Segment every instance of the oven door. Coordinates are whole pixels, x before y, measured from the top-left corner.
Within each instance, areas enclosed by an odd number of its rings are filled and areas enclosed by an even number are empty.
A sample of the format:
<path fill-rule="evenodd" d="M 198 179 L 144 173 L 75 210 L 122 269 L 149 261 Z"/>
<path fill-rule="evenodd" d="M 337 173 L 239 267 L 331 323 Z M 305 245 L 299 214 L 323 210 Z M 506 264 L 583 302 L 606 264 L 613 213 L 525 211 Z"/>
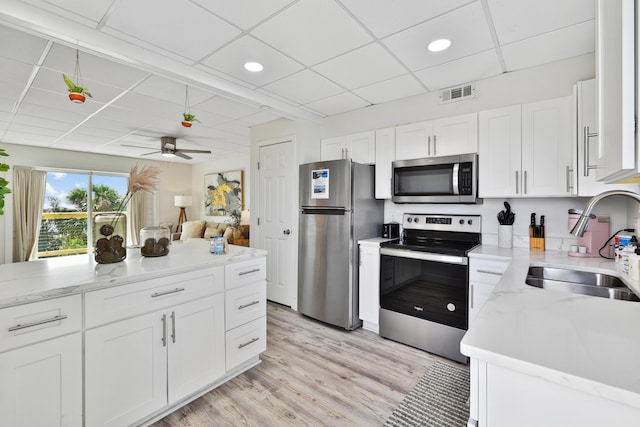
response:
<path fill-rule="evenodd" d="M 468 258 L 392 248 L 381 248 L 380 281 L 380 308 L 464 330 L 467 330 L 468 282 Z"/>

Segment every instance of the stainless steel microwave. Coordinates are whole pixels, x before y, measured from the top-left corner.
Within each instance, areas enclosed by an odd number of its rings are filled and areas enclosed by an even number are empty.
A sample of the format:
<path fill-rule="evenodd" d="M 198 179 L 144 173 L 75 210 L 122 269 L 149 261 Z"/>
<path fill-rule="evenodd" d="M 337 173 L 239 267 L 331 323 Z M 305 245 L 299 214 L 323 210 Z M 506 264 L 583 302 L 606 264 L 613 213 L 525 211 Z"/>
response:
<path fill-rule="evenodd" d="M 456 203 L 471 204 L 478 203 L 482 200 L 477 198 L 477 172 L 478 158 L 477 154 L 466 154 L 462 155 L 393 161 L 392 188 L 392 201 L 396 203 Z"/>

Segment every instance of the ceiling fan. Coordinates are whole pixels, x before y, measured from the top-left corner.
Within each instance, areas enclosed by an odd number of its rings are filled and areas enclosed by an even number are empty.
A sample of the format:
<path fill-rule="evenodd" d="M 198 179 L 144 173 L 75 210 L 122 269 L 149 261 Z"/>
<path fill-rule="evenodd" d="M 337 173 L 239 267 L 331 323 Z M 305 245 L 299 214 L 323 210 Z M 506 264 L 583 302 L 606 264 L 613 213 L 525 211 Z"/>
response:
<path fill-rule="evenodd" d="M 160 153 L 165 157 L 173 157 L 177 156 L 189 160 L 193 158 L 184 153 L 198 153 L 211 154 L 211 150 L 178 149 L 177 146 L 175 137 L 167 136 L 161 136 L 161 147 L 160 151 L 156 151 L 148 153 L 142 154 L 143 156 L 155 154 Z"/>

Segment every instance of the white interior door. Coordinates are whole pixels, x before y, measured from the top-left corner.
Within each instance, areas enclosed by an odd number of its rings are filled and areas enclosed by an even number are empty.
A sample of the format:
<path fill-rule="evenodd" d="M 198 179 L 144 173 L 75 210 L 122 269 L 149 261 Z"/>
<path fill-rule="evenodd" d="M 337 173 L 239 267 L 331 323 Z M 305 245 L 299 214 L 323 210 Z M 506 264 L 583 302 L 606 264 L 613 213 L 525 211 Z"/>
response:
<path fill-rule="evenodd" d="M 295 160 L 294 145 L 292 141 L 279 143 L 260 147 L 259 190 L 260 205 L 259 210 L 259 247 L 267 250 L 267 299 L 288 306 L 295 307 L 296 266 L 297 260 L 294 233 L 294 217 L 293 212 L 295 199 L 294 194 L 297 189 L 297 166 Z"/>

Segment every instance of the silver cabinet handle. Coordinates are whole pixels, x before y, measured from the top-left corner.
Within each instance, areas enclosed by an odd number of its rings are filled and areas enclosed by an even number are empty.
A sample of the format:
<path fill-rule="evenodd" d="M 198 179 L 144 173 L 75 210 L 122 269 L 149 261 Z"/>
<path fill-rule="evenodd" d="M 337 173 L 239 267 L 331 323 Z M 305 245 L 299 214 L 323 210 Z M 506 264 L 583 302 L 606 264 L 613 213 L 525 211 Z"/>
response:
<path fill-rule="evenodd" d="M 175 288 L 175 289 L 167 291 L 161 292 L 157 292 L 151 295 L 152 298 L 166 295 L 175 293 L 180 292 L 185 290 L 185 288 Z"/>
<path fill-rule="evenodd" d="M 566 167 L 566 189 L 567 193 L 571 193 L 571 189 L 574 187 L 571 184 L 571 173 L 573 172 L 573 168 L 572 170 L 568 164 Z"/>
<path fill-rule="evenodd" d="M 255 300 L 251 302 L 250 303 L 238 306 L 239 311 L 240 310 L 254 305 L 259 304 L 260 301 L 256 300 Z"/>
<path fill-rule="evenodd" d="M 285 229 L 283 232 L 284 235 L 289 235 L 291 234 L 291 230 L 289 229 Z"/>
<path fill-rule="evenodd" d="M 480 273 L 490 274 L 495 275 L 501 276 L 504 274 L 501 272 L 494 271 L 488 270 L 478 269 L 477 272 Z"/>
<path fill-rule="evenodd" d="M 519 171 L 516 170 L 515 173 L 515 178 L 516 194 L 519 194 Z"/>
<path fill-rule="evenodd" d="M 431 136 L 428 136 L 428 156 L 431 156 Z"/>
<path fill-rule="evenodd" d="M 163 347 L 166 347 L 166 314 L 163 314 L 161 319 L 162 321 L 162 333 L 163 331 L 161 342 L 162 340 Z"/>
<path fill-rule="evenodd" d="M 249 341 L 245 343 L 239 345 L 238 348 L 239 349 L 241 349 L 259 340 L 259 338 L 258 337 L 254 337 Z"/>
<path fill-rule="evenodd" d="M 237 275 L 241 276 L 257 272 L 261 271 L 260 270 L 259 268 L 257 268 L 250 270 L 237 273 L 239 274 Z"/>
<path fill-rule="evenodd" d="M 35 326 L 53 322 L 60 321 L 64 319 L 67 319 L 68 315 L 57 315 L 49 319 L 45 319 L 24 324 L 17 324 L 14 326 L 8 328 L 8 331 L 11 332 Z"/>
<path fill-rule="evenodd" d="M 171 333 L 172 342 L 175 343 L 176 341 L 176 320 L 175 313 L 173 310 L 171 314 L 172 326 L 172 335 Z"/>
<path fill-rule="evenodd" d="M 470 284 L 470 308 L 473 308 L 474 304 L 474 297 L 473 299 L 474 294 L 473 289 L 474 289 L 474 285 L 472 284 Z"/>
<path fill-rule="evenodd" d="M 526 170 L 524 171 L 523 182 L 524 190 L 523 194 L 527 194 L 527 172 Z"/>
<path fill-rule="evenodd" d="M 591 133 L 588 126 L 584 126 L 584 135 L 583 139 L 584 149 L 584 169 L 583 173 L 585 177 L 589 177 L 589 170 L 593 169 L 597 169 L 597 166 L 591 166 L 590 163 L 589 139 L 593 137 L 598 137 L 598 132 Z"/>
<path fill-rule="evenodd" d="M 434 135 L 433 140 L 433 155 L 436 156 L 436 148 L 437 144 L 436 135 Z"/>

